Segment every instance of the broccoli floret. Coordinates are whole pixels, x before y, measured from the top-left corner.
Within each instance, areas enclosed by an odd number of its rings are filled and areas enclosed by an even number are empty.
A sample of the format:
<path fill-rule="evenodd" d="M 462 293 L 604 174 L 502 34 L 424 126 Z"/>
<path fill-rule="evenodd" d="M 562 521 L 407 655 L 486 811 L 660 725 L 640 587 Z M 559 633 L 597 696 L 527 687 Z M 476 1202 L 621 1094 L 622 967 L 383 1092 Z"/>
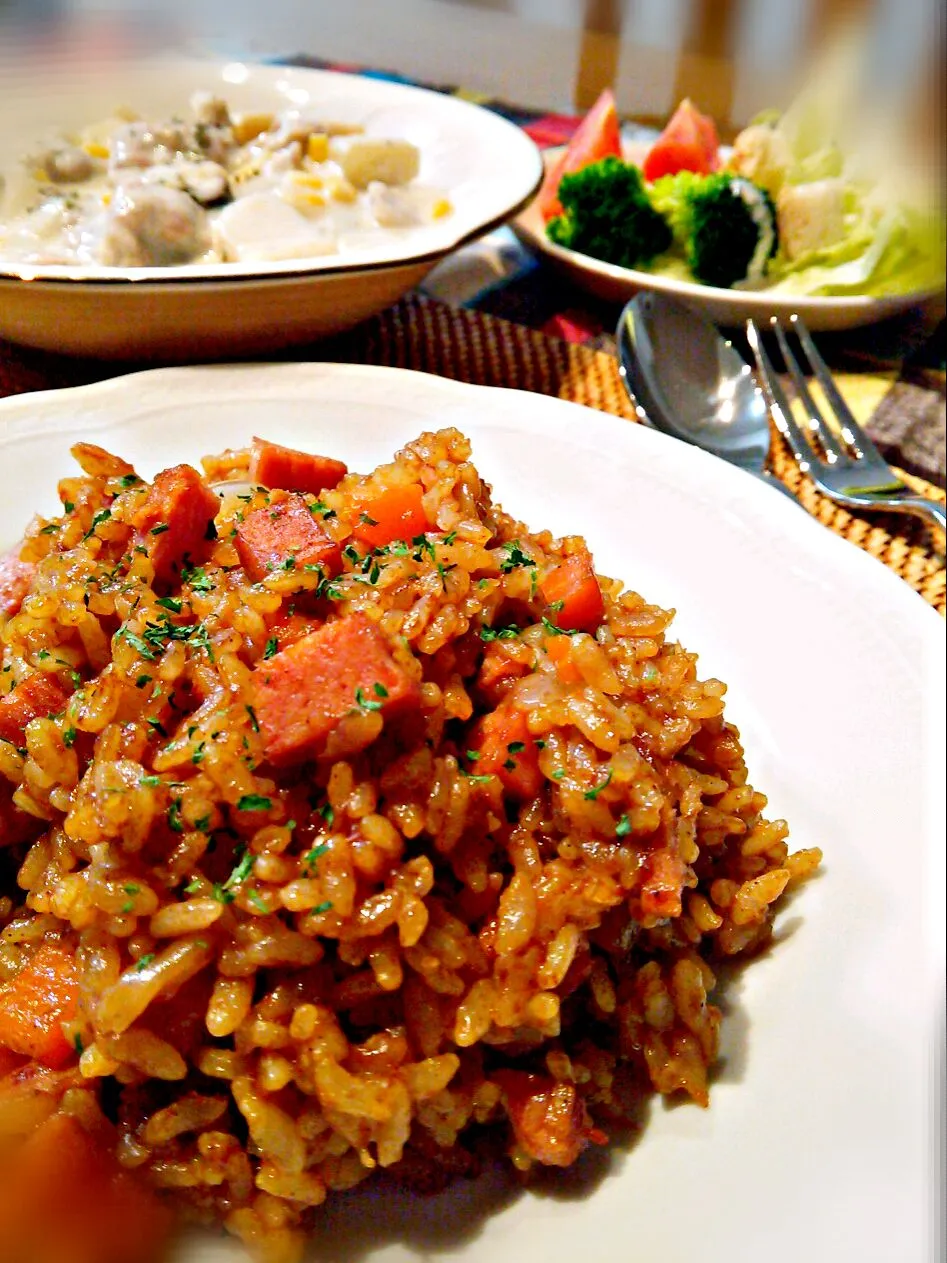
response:
<path fill-rule="evenodd" d="M 775 253 L 778 244 L 775 209 L 769 194 L 747 180 L 724 172 L 707 176 L 685 192 L 686 217 L 687 261 L 696 279 L 706 284 L 727 288 L 744 279 L 757 279 L 763 276 L 768 259 Z"/>
<path fill-rule="evenodd" d="M 613 155 L 563 177 L 558 190 L 558 196 L 564 208 L 564 214 L 550 221 L 546 228 L 549 238 L 555 243 L 627 269 L 645 265 L 671 246 L 672 234 L 663 217 L 651 206 L 640 170 Z"/>

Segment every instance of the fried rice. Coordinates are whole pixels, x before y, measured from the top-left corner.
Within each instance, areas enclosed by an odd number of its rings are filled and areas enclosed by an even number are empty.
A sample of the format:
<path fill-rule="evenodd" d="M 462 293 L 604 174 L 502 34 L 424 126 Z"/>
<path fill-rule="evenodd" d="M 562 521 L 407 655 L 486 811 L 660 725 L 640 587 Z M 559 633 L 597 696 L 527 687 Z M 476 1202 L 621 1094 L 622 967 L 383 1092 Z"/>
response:
<path fill-rule="evenodd" d="M 0 571 L 0 1151 L 21 1156 L 0 1206 L 0 1230 L 14 1263 L 67 1161 L 84 1194 L 55 1207 L 62 1232 L 41 1262 L 76 1258 L 130 1263 L 129 1244 L 104 1224 L 134 1217 L 142 1256 L 179 1221 L 226 1226 L 261 1263 L 296 1263 L 322 1201 L 367 1179 L 395 1180 L 411 1191 L 436 1190 L 505 1153 L 515 1168 L 566 1167 L 628 1129 L 649 1094 L 682 1095 L 706 1106 L 722 1014 L 711 1001 L 717 961 L 754 955 L 769 941 L 777 903 L 820 863 L 817 849 L 789 852 L 786 821 L 765 818 L 766 798 L 749 784 L 738 731 L 724 716 L 724 684 L 698 678 L 696 657 L 668 635 L 673 615 L 596 571 L 584 540 L 535 532 L 494 505 L 462 434 L 448 430 L 420 437 L 369 475 L 264 442 L 142 480 L 125 461 L 85 442 L 72 449 L 82 473 L 59 483 L 62 516 L 36 519 Z"/>

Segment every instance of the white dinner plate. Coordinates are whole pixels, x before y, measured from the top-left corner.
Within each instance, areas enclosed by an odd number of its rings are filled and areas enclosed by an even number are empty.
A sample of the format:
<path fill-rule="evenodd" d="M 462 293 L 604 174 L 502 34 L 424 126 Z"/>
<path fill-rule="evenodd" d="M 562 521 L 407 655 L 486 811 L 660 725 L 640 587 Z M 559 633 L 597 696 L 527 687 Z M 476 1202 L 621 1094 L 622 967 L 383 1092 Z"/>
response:
<path fill-rule="evenodd" d="M 523 130 L 492 111 L 439 92 L 359 75 L 312 69 L 164 57 L 133 63 L 14 66 L 0 55 L 0 217 L 4 212 L 4 182 L 51 131 L 76 130 L 111 116 L 123 105 L 149 120 L 185 115 L 194 92 L 210 91 L 222 97 L 236 113 L 298 111 L 319 118 L 363 127 L 369 136 L 410 140 L 421 151 L 419 181 L 444 193 L 453 211 L 419 227 L 382 229 L 344 252 L 291 260 L 190 264 L 168 267 L 123 267 L 23 264 L 0 255 L 0 336 L 49 350 L 110 357 L 193 361 L 198 356 L 230 357 L 305 340 L 352 325 L 393 302 L 422 279 L 445 254 L 509 218 L 534 194 L 542 175 L 541 152 Z"/>
<path fill-rule="evenodd" d="M 944 287 L 882 297 L 860 295 L 803 297 L 763 290 L 751 292 L 710 286 L 611 264 L 554 243 L 547 236 L 543 217 L 534 199 L 511 224 L 520 239 L 581 288 L 604 300 L 623 304 L 641 290 L 660 291 L 702 308 L 711 319 L 725 327 L 737 327 L 749 319 L 766 320 L 773 316 L 785 319 L 794 313 L 802 317 L 811 331 L 843 330 L 871 324 L 923 304 L 943 303 Z M 626 147 L 628 161 L 639 161 L 644 156 L 640 146 Z M 547 167 L 562 150 L 547 150 L 543 159 Z"/>
<path fill-rule="evenodd" d="M 99 443 L 134 461 L 142 473 L 246 442 L 255 433 L 343 458 L 366 471 L 423 430 L 455 425 L 472 437 L 475 462 L 505 508 L 533 527 L 586 535 L 600 570 L 678 612 L 672 633 L 700 655 L 700 670 L 729 682 L 728 713 L 743 733 L 752 782 L 769 795 L 772 815 L 789 818 L 795 847 L 822 846 L 825 867 L 779 914 L 774 947 L 723 990 L 722 1059 L 707 1109 L 654 1102 L 637 1144 L 593 1157 L 576 1173 L 550 1172 L 533 1191 L 520 1191 L 494 1173 L 429 1200 L 363 1190 L 331 1198 L 320 1211 L 312 1257 L 324 1263 L 539 1263 L 627 1263 L 631 1260 L 794 1263 L 930 1263 L 941 1195 L 938 1168 L 944 945 L 944 624 L 919 596 L 884 567 L 748 475 L 689 447 L 621 419 L 536 394 L 474 387 L 391 368 L 303 364 L 166 369 L 67 391 L 24 396 L 0 402 L 0 451 L 6 490 L 0 504 L 0 545 L 14 543 L 32 513 L 56 510 L 55 480 L 74 469 L 67 448 L 79 438 Z M 180 1258 L 188 1263 L 243 1259 L 238 1245 L 212 1235 L 189 1240 Z"/>

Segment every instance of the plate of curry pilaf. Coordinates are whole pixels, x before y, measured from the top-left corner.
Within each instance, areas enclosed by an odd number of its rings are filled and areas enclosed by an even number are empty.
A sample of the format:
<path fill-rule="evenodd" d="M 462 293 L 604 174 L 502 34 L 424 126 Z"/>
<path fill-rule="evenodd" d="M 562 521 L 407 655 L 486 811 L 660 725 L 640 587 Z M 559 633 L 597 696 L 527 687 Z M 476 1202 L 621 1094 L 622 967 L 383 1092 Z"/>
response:
<path fill-rule="evenodd" d="M 935 1232 L 937 1091 L 931 1071 L 943 981 L 943 623 L 904 583 L 739 471 L 625 421 L 553 399 L 386 369 L 329 364 L 160 370 L 0 404 L 0 446 L 8 489 L 0 508 L 0 679 L 0 1226 L 4 1263 L 465 1259 L 723 1259 L 926 1259 Z"/>

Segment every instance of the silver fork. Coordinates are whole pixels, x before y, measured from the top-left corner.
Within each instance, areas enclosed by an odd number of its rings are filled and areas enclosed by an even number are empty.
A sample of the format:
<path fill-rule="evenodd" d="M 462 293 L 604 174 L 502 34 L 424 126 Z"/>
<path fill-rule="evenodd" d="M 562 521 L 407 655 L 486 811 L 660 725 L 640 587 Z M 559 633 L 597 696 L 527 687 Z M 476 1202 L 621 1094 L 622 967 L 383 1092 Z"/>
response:
<path fill-rule="evenodd" d="M 853 415 L 834 382 L 830 372 L 801 319 L 793 314 L 788 321 L 828 402 L 834 412 L 837 429 L 820 412 L 809 389 L 803 368 L 791 349 L 785 331 L 775 316 L 769 322 L 798 396 L 807 414 L 807 423 L 799 425 L 763 344 L 756 321 L 747 320 L 747 337 L 755 357 L 767 402 L 777 427 L 791 449 L 801 472 L 809 475 L 820 490 L 843 505 L 863 509 L 888 510 L 918 514 L 947 530 L 947 517 L 943 504 L 915 495 L 896 475 Z"/>

